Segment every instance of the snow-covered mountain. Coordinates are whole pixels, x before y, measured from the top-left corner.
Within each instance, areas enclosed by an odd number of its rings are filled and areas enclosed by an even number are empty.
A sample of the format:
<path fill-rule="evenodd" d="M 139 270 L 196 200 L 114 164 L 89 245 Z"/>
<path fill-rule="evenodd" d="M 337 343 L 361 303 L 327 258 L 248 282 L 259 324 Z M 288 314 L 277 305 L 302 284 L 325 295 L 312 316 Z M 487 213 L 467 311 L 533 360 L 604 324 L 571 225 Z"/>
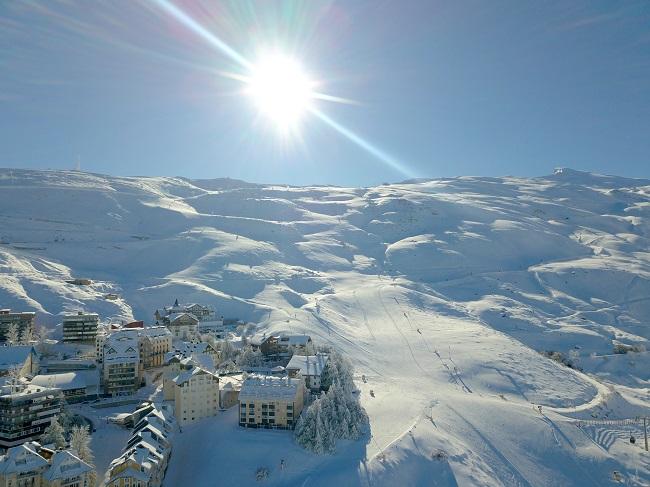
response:
<path fill-rule="evenodd" d="M 82 308 L 108 317 L 150 319 L 155 310 L 178 299 L 212 304 L 222 315 L 260 323 L 260 329 L 303 331 L 344 351 L 356 364 L 363 404 L 371 418 L 371 436 L 360 445 L 344 445 L 336 456 L 317 458 L 268 482 L 272 484 L 340 485 L 610 485 L 616 469 L 630 485 L 650 485 L 650 457 L 626 439 L 640 431 L 588 424 L 577 429 L 575 418 L 630 417 L 650 414 L 650 361 L 647 353 L 612 354 L 615 343 L 644 350 L 650 337 L 650 181 L 559 170 L 547 178 L 473 177 L 419 181 L 365 188 L 264 186 L 226 179 L 197 181 L 164 177 L 113 177 L 84 173 L 1 169 L 0 174 L 0 307 L 38 311 L 41 322 L 56 325 L 62 312 Z M 171 465 L 166 481 L 172 486 L 186 468 L 196 472 L 211 468 L 208 449 Z M 558 351 L 587 373 L 581 373 L 542 356 L 539 351 Z M 219 476 L 237 480 L 236 462 L 221 461 Z M 64 282 L 77 276 L 94 280 L 93 286 L 75 286 Z M 103 299 L 108 292 L 120 295 L 118 300 Z M 543 415 L 530 404 L 544 405 Z"/>

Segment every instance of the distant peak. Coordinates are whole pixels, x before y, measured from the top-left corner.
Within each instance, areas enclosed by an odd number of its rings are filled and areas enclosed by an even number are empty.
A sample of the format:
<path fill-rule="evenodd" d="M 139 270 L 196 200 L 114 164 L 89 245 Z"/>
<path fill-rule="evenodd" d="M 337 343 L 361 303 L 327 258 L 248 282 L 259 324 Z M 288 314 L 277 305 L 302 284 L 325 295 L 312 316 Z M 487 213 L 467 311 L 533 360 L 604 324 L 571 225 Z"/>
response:
<path fill-rule="evenodd" d="M 562 167 L 556 167 L 554 170 L 554 175 L 563 176 L 575 176 L 580 175 L 585 176 L 590 174 L 589 172 L 576 170 L 570 168 Z"/>

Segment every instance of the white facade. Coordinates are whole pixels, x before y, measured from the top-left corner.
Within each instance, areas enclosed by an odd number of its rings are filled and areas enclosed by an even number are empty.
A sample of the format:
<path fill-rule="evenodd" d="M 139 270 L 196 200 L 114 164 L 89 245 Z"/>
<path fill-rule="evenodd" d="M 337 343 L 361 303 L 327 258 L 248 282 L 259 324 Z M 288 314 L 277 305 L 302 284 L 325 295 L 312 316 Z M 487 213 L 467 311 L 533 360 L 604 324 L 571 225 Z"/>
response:
<path fill-rule="evenodd" d="M 181 312 L 183 313 L 173 314 L 169 316 L 169 321 L 167 325 L 174 338 L 186 341 L 197 339 L 199 335 L 199 321 L 192 313 Z"/>
<path fill-rule="evenodd" d="M 181 371 L 177 377 L 173 379 L 174 385 L 174 409 L 176 418 L 180 426 L 194 422 L 206 417 L 215 416 L 219 408 L 219 378 L 214 374 L 204 369 L 195 366 L 188 370 Z"/>
<path fill-rule="evenodd" d="M 329 358 L 327 354 L 319 354 L 306 356 L 298 355 L 293 355 L 286 367 L 287 372 L 291 377 L 295 377 L 299 375 L 303 378 L 307 388 L 314 390 L 319 390 L 321 386 L 321 376 Z"/>
<path fill-rule="evenodd" d="M 103 345 L 103 385 L 105 393 L 113 396 L 134 394 L 141 385 L 142 373 L 142 367 L 139 349 L 138 329 L 122 329 L 108 335 Z"/>

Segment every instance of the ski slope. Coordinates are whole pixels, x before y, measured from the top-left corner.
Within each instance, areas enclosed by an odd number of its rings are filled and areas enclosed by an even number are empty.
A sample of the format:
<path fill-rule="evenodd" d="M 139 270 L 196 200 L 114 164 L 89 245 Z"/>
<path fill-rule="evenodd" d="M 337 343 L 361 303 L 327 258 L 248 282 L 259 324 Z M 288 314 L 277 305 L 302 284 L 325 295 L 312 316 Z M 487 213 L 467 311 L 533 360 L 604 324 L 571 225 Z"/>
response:
<path fill-rule="evenodd" d="M 287 433 L 240 431 L 231 420 L 207 421 L 180 434 L 165 483 L 177 486 L 191 471 L 196 485 L 212 485 L 217 477 L 256 486 L 254 471 L 262 465 L 270 468 L 269 485 L 419 485 L 552 486 L 615 485 L 612 474 L 617 470 L 629 485 L 650 485 L 650 456 L 627 441 L 631 432 L 609 426 L 578 427 L 578 419 L 648 415 L 650 403 L 650 360 L 646 352 L 613 356 L 614 342 L 643 349 L 650 338 L 650 181 L 596 175 L 564 169 L 542 178 L 459 178 L 407 182 L 370 188 L 260 186 L 233 180 L 194 181 L 169 177 L 123 178 L 75 172 L 27 171 L 0 169 L 0 307 L 36 310 L 40 321 L 54 327 L 63 312 L 83 308 L 109 319 L 151 318 L 154 310 L 179 299 L 213 304 L 220 314 L 258 323 L 261 330 L 305 332 L 344 351 L 355 364 L 362 402 L 370 417 L 371 432 L 361 442 L 340 444 L 336 456 L 316 457 L 297 448 Z M 537 353 L 547 349 L 570 355 L 584 373 L 566 367 Z M 81 287 L 64 283 L 73 276 L 93 279 L 93 286 Z M 108 292 L 120 295 L 117 301 L 103 299 Z"/>

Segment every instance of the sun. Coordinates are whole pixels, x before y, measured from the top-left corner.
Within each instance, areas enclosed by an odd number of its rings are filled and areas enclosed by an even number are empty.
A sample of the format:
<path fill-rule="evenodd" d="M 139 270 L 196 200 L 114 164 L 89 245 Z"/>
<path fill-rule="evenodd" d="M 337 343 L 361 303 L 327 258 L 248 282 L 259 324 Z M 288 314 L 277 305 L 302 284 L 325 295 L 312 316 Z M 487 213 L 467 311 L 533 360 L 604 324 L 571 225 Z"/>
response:
<path fill-rule="evenodd" d="M 291 58 L 280 54 L 263 57 L 252 69 L 250 76 L 247 81 L 246 93 L 250 96 L 260 113 L 269 119 L 275 127 L 283 131 L 295 128 L 312 105 L 314 97 L 313 89 L 315 84 L 307 76 L 298 62 Z"/>

